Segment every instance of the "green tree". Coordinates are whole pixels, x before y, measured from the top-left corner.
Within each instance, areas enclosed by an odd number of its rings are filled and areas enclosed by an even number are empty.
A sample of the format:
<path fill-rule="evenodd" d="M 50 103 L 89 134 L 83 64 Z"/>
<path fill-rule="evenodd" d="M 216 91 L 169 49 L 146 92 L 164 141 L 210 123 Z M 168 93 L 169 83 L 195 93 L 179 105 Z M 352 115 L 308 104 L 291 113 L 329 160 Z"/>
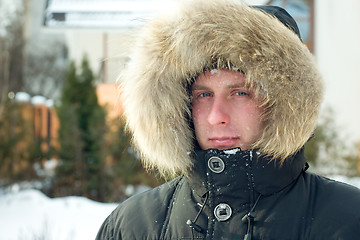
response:
<path fill-rule="evenodd" d="M 314 166 L 314 170 L 321 174 L 344 174 L 350 176 L 359 175 L 359 169 L 356 168 L 360 161 L 358 154 L 357 144 L 351 145 L 339 134 L 339 128 L 336 124 L 334 118 L 334 113 L 331 108 L 327 108 L 320 117 L 320 120 L 316 129 L 315 128 L 314 137 L 306 144 L 305 153 L 309 163 Z"/>
<path fill-rule="evenodd" d="M 21 104 L 8 100 L 4 103 L 4 109 L 0 115 L 0 179 L 4 185 L 13 183 L 17 181 L 30 180 L 34 179 L 37 177 L 33 168 L 33 165 L 37 159 L 35 157 L 32 153 L 33 153 L 36 147 L 34 140 L 31 122 L 27 119 L 25 119 L 23 113 L 30 108 L 25 104 Z"/>
<path fill-rule="evenodd" d="M 61 99 L 61 104 L 58 108 L 58 114 L 60 123 L 59 136 L 59 141 L 61 146 L 59 154 L 61 160 L 57 170 L 55 181 L 55 195 L 82 195 L 97 200 L 103 200 L 103 194 L 102 173 L 103 165 L 106 127 L 105 118 L 105 110 L 99 105 L 94 84 L 95 78 L 90 68 L 87 58 L 84 56 L 79 74 L 73 61 L 69 68 L 67 78 Z"/>
<path fill-rule="evenodd" d="M 0 116 L 2 113 L 7 103 L 7 96 L 9 92 L 13 92 L 24 91 L 23 76 L 23 66 L 25 42 L 24 32 L 25 8 L 24 4 L 20 4 L 14 3 L 15 8 L 9 7 L 4 1 L 0 1 Z"/>
<path fill-rule="evenodd" d="M 107 198 L 106 201 L 112 202 L 121 200 L 127 197 L 124 192 L 126 185 L 148 185 L 146 186 L 154 187 L 164 183 L 164 179 L 161 178 L 154 173 L 149 173 L 142 167 L 141 163 L 140 156 L 131 145 L 131 136 L 125 129 L 125 120 L 122 118 L 114 118 L 110 123 L 111 129 L 107 135 L 107 145 L 108 163 L 105 170 L 106 178 L 106 184 L 107 188 L 105 188 Z"/>

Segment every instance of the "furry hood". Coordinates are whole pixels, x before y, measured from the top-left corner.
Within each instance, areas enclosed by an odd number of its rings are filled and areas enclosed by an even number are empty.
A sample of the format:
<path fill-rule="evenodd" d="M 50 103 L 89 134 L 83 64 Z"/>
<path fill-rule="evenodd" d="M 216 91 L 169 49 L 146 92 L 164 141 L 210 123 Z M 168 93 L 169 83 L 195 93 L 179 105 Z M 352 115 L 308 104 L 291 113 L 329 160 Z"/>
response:
<path fill-rule="evenodd" d="M 146 24 L 137 41 L 129 63 L 120 78 L 122 97 L 128 128 L 132 132 L 134 143 L 141 152 L 143 161 L 147 167 L 156 168 L 163 174 L 187 173 L 192 166 L 191 153 L 194 147 L 194 134 L 188 119 L 191 114 L 188 87 L 192 79 L 208 68 L 215 66 L 234 66 L 245 73 L 248 83 L 260 86 L 261 92 L 268 107 L 265 116 L 266 126 L 261 137 L 253 147 L 266 156 L 283 161 L 301 149 L 313 133 L 316 124 L 322 97 L 322 87 L 321 78 L 312 55 L 294 32 L 290 30 L 276 18 L 260 10 L 246 5 L 238 0 L 196 0 L 184 2 L 173 11 L 160 15 Z"/>

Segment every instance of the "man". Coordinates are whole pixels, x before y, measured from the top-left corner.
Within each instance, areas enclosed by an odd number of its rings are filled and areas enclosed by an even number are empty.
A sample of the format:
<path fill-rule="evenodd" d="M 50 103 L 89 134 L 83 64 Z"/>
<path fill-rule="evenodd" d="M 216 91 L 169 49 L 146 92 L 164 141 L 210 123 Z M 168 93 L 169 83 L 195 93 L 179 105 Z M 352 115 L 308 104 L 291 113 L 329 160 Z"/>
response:
<path fill-rule="evenodd" d="M 308 167 L 303 151 L 304 145 L 312 135 L 316 124 L 322 96 L 322 83 L 314 59 L 302 42 L 295 21 L 283 9 L 274 7 L 250 7 L 238 1 L 228 0 L 198 0 L 183 3 L 176 11 L 161 15 L 147 24 L 140 37 L 121 83 L 127 122 L 146 167 L 156 169 L 164 176 L 178 176 L 164 185 L 126 200 L 105 220 L 96 239 L 324 239 L 360 239 L 360 189 L 317 176 L 306 171 Z"/>

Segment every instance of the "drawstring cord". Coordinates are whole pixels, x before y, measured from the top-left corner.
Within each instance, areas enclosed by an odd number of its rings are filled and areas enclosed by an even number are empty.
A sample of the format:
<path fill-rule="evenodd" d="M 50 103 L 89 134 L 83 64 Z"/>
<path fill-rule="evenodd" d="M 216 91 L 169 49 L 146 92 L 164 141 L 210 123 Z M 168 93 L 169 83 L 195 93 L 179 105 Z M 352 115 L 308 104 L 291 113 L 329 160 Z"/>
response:
<path fill-rule="evenodd" d="M 207 191 L 204 202 L 201 207 L 199 211 L 193 221 L 189 219 L 186 222 L 187 225 L 191 228 L 192 234 L 192 239 L 194 239 L 194 234 L 193 230 L 195 229 L 197 232 L 201 233 L 203 230 L 200 226 L 196 224 L 196 222 L 198 219 L 201 213 L 204 209 L 209 197 L 209 193 Z"/>
<path fill-rule="evenodd" d="M 247 221 L 248 225 L 247 232 L 245 236 L 244 235 L 244 240 L 250 240 L 252 239 L 253 225 L 255 216 L 256 218 L 255 208 L 258 202 L 262 195 L 260 194 L 257 199 L 250 211 L 246 214 L 244 216 L 242 219 L 243 222 Z"/>

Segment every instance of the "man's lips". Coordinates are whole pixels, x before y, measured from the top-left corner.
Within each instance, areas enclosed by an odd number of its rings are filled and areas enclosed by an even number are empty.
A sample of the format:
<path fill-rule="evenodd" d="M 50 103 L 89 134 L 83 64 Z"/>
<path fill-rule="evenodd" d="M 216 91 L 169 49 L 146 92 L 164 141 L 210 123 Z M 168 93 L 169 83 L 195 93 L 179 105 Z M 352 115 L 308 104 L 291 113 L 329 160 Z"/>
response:
<path fill-rule="evenodd" d="M 208 139 L 214 146 L 228 146 L 230 147 L 237 143 L 241 139 L 238 137 L 212 137 Z"/>
<path fill-rule="evenodd" d="M 209 140 L 214 141 L 219 141 L 234 140 L 239 140 L 239 137 L 209 137 Z"/>

